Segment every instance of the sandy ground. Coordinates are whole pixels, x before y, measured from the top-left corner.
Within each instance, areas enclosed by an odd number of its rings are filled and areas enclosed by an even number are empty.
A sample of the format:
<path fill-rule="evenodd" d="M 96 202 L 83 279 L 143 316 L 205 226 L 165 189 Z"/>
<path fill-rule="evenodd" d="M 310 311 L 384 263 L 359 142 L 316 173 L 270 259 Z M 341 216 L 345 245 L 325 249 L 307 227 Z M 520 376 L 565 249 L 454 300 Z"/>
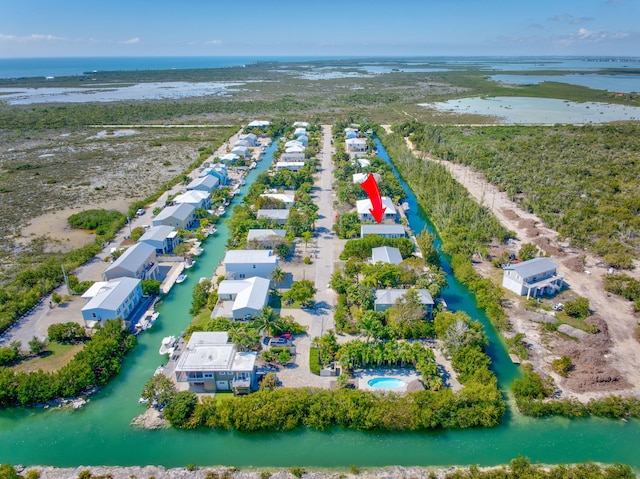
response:
<path fill-rule="evenodd" d="M 581 348 L 569 347 L 573 341 L 565 342 L 556 335 L 552 336 L 540 332 L 540 323 L 532 319 L 532 315 L 521 307 L 522 299 L 513 297 L 514 306 L 506 309 L 515 332 L 524 332 L 531 347 L 533 366 L 553 377 L 564 396 L 572 396 L 584 401 L 594 397 L 609 395 L 612 391 L 624 395 L 640 396 L 640 345 L 633 335 L 639 319 L 633 314 L 631 303 L 623 298 L 608 294 L 603 287 L 603 278 L 608 272 L 601 259 L 581 250 L 568 248 L 566 244 L 559 243 L 557 232 L 545 226 L 539 217 L 521 209 L 502 192 L 486 181 L 483 175 L 463 165 L 446 162 L 442 162 L 450 172 L 469 192 L 474 199 L 490 209 L 505 227 L 516 232 L 519 243 L 515 245 L 516 250 L 523 243 L 535 243 L 549 254 L 556 263 L 570 289 L 578 295 L 588 298 L 595 322 L 602 321 L 601 332 L 583 341 Z M 565 380 L 552 371 L 550 365 L 553 359 L 568 352 L 575 361 L 577 374 L 591 373 L 591 378 L 580 381 Z M 476 267 L 482 274 L 487 275 L 487 265 Z M 637 268 L 626 273 L 638 278 L 640 274 Z M 430 161 L 441 161 L 418 152 L 421 156 Z M 592 348 L 594 353 L 589 358 L 584 352 Z M 585 257 L 584 267 L 580 267 L 579 257 Z M 415 152 L 412 144 L 407 140 L 409 147 Z"/>

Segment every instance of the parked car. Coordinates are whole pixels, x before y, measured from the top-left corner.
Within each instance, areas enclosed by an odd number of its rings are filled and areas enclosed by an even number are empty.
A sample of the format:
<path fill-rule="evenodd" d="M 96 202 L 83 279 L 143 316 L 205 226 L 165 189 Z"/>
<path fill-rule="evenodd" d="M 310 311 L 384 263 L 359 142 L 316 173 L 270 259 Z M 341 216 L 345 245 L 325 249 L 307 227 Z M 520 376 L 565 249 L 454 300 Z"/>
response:
<path fill-rule="evenodd" d="M 136 211 L 136 215 L 139 216 L 141 216 L 145 214 L 145 210 L 141 208 Z"/>

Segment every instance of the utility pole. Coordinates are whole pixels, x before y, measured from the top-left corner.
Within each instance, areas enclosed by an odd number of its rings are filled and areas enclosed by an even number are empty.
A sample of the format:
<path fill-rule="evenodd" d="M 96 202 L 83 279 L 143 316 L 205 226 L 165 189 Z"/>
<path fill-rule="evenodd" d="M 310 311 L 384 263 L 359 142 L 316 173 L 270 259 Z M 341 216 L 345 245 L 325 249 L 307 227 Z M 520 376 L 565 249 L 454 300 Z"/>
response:
<path fill-rule="evenodd" d="M 130 218 L 127 215 L 127 220 L 129 231 L 129 238 L 131 238 L 131 234 L 132 234 Z"/>

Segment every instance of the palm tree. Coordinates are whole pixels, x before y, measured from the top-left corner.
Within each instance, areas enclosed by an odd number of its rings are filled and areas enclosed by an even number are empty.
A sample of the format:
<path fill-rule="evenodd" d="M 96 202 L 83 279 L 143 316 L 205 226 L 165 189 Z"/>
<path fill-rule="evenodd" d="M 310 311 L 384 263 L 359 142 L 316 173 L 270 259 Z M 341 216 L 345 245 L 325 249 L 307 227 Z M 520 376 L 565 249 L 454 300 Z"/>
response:
<path fill-rule="evenodd" d="M 272 272 L 271 279 L 275 281 L 277 287 L 279 287 L 281 283 L 281 282 L 285 280 L 286 276 L 283 270 L 278 266 L 277 265 Z"/>
<path fill-rule="evenodd" d="M 279 315 L 272 307 L 266 306 L 261 309 L 261 310 L 255 318 L 253 323 L 258 330 L 262 332 L 267 336 L 271 336 L 277 328 L 277 324 L 279 320 Z"/>

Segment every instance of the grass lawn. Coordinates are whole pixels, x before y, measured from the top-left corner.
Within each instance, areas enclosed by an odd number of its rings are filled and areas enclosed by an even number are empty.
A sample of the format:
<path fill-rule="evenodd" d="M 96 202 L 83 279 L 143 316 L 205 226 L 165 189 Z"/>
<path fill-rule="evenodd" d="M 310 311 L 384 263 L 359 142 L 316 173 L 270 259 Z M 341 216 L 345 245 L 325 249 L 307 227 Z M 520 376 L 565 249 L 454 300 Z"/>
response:
<path fill-rule="evenodd" d="M 225 401 L 230 400 L 235 398 L 235 395 L 230 391 L 226 391 L 224 392 L 216 392 L 214 397 L 217 403 L 222 403 L 220 402 Z"/>
<path fill-rule="evenodd" d="M 45 372 L 50 372 L 57 371 L 69 362 L 84 346 L 82 343 L 73 345 L 61 344 L 57 342 L 50 342 L 42 353 L 37 357 L 23 361 L 12 368 L 16 371 L 27 372 L 36 371 L 39 369 Z"/>

